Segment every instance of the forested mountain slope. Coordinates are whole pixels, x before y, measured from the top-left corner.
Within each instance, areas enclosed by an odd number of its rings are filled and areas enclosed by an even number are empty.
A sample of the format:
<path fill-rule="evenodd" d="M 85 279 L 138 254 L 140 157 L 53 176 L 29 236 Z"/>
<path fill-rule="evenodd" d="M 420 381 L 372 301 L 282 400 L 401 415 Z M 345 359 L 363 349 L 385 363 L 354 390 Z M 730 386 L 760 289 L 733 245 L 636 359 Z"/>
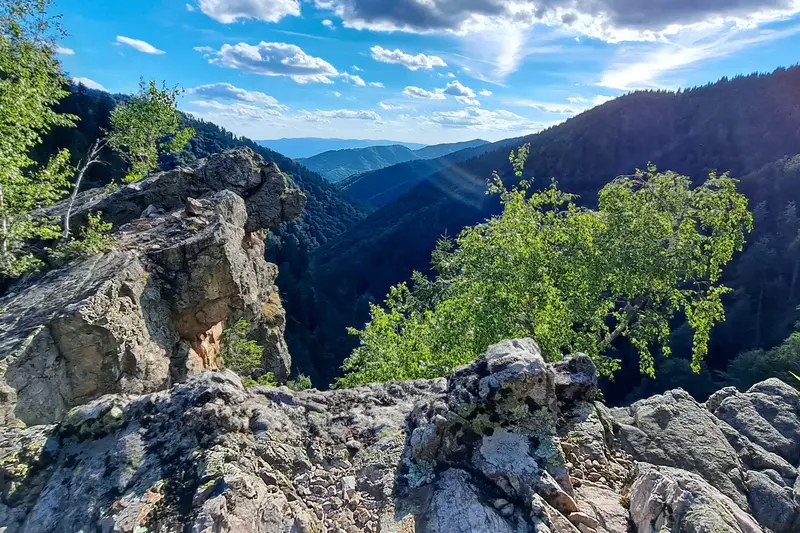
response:
<path fill-rule="evenodd" d="M 474 140 L 456 143 L 447 143 L 427 146 L 423 148 L 414 151 L 419 158 L 426 159 L 431 159 L 441 157 L 464 149 L 473 148 L 489 144 L 489 142 L 482 139 L 476 139 Z"/>
<path fill-rule="evenodd" d="M 434 159 L 411 161 L 366 173 L 355 175 L 339 183 L 340 186 L 348 198 L 367 208 L 376 209 L 388 204 L 395 200 L 411 189 L 421 181 L 434 174 L 449 168 L 458 163 L 464 162 L 494 150 L 507 149 L 518 144 L 519 139 L 507 139 L 495 143 L 485 144 L 463 149 Z"/>
<path fill-rule="evenodd" d="M 324 152 L 308 158 L 295 159 L 300 163 L 323 176 L 327 181 L 338 182 L 355 175 L 388 167 L 408 161 L 437 158 L 460 151 L 485 145 L 489 142 L 482 140 L 465 141 L 467 142 L 442 144 L 430 146 L 413 151 L 402 144 L 384 146 L 378 145 L 364 148 L 333 150 Z"/>
<path fill-rule="evenodd" d="M 327 151 L 309 158 L 301 158 L 296 161 L 313 171 L 317 172 L 324 178 L 332 182 L 338 182 L 352 175 L 389 166 L 411 160 L 417 159 L 416 153 L 402 145 L 392 145 L 388 146 L 375 146 L 364 148 Z"/>
<path fill-rule="evenodd" d="M 308 158 L 326 151 L 348 149 L 363 148 L 374 146 L 402 145 L 412 150 L 424 148 L 424 144 L 403 142 L 387 140 L 353 139 L 323 138 L 310 137 L 306 138 L 284 138 L 272 140 L 255 140 L 256 143 L 269 149 L 279 152 L 287 157 L 294 158 Z"/>
<path fill-rule="evenodd" d="M 516 140 L 514 144 L 531 143 L 525 173 L 543 187 L 555 176 L 563 190 L 579 194 L 590 204 L 602 185 L 649 162 L 699 179 L 715 168 L 740 177 L 800 151 L 800 68 L 795 67 L 764 75 L 744 76 L 677 93 L 661 91 L 635 92 L 591 110 L 539 134 Z M 509 175 L 508 146 L 436 173 L 396 201 L 378 210 L 335 241 L 314 254 L 314 287 L 329 289 L 322 296 L 330 301 L 315 306 L 317 310 L 336 309 L 336 315 L 299 318 L 312 325 L 308 345 L 314 345 L 315 366 L 324 384 L 337 374 L 335 369 L 354 344 L 344 333 L 344 326 L 361 325 L 367 318 L 366 301 L 382 299 L 389 285 L 409 278 L 413 269 L 427 271 L 431 251 L 441 234 L 455 235 L 464 225 L 476 223 L 498 210 L 497 198 L 485 196 L 486 180 L 494 169 Z M 757 342 L 752 336 L 734 346 L 716 344 L 717 334 L 713 340 L 709 364 L 719 367 L 736 354 L 729 350 L 769 345 L 763 331 Z M 769 210 L 782 211 L 794 190 L 794 179 L 787 178 L 775 198 Z M 757 199 L 763 188 L 750 186 L 745 190 Z M 630 385 L 639 375 L 620 377 Z M 740 287 L 751 298 L 752 287 Z M 778 339 L 787 333 L 784 327 L 774 338 Z"/>

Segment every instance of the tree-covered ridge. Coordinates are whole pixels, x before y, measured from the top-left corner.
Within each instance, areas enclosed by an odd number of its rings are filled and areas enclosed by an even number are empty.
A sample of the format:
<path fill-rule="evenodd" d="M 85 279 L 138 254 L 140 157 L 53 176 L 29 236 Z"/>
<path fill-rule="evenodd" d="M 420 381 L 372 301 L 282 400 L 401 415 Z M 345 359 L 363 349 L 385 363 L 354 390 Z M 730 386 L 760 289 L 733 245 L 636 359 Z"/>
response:
<path fill-rule="evenodd" d="M 417 155 L 411 150 L 401 145 L 391 145 L 389 146 L 378 146 L 356 149 L 348 149 L 324 152 L 309 158 L 298 159 L 297 161 L 312 170 L 317 172 L 328 181 L 338 182 L 356 174 L 389 166 L 411 160 L 417 159 Z"/>
<path fill-rule="evenodd" d="M 371 210 L 377 209 L 390 204 L 425 179 L 437 173 L 448 169 L 455 165 L 495 150 L 507 149 L 521 145 L 520 139 L 509 139 L 493 143 L 477 142 L 457 143 L 466 147 L 440 156 L 442 146 L 452 148 L 457 145 L 433 145 L 426 153 L 434 157 L 430 159 L 414 160 L 380 169 L 351 176 L 338 184 L 349 199 Z"/>

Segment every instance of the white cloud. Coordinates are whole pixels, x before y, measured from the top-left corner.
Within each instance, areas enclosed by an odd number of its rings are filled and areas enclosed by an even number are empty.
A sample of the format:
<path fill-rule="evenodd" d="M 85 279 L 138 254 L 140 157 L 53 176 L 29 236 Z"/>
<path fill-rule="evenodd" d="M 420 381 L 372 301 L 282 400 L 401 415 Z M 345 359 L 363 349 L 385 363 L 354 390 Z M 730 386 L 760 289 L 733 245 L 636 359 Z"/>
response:
<path fill-rule="evenodd" d="M 347 72 L 342 72 L 341 76 L 344 80 L 353 84 L 359 87 L 366 87 L 366 83 L 360 76 L 356 75 L 352 75 Z"/>
<path fill-rule="evenodd" d="M 195 11 L 195 7 L 191 4 L 187 3 L 185 5 L 187 11 L 189 12 L 193 12 Z"/>
<path fill-rule="evenodd" d="M 487 65 L 475 71 L 474 78 L 499 81 L 518 69 L 525 57 L 548 47 L 532 46 L 531 41 L 540 42 L 543 35 L 553 40 L 586 36 L 612 43 L 639 41 L 652 43 L 671 42 L 674 36 L 698 30 L 711 30 L 719 36 L 733 28 L 753 28 L 766 23 L 789 19 L 800 12 L 800 0 L 486 0 L 312 0 L 318 9 L 327 10 L 340 18 L 344 27 L 377 31 L 451 35 L 456 37 L 467 55 Z M 551 28 L 543 31 L 530 31 L 535 26 Z M 608 82 L 629 86 L 620 76 L 622 83 Z M 557 49 L 560 44 L 548 48 Z"/>
<path fill-rule="evenodd" d="M 381 82 L 369 82 L 369 86 L 377 88 L 383 88 L 386 86 Z"/>
<path fill-rule="evenodd" d="M 473 98 L 476 96 L 474 90 L 461 84 L 458 80 L 452 82 L 447 84 L 443 91 L 446 94 L 457 96 Z"/>
<path fill-rule="evenodd" d="M 493 95 L 493 92 L 489 90 L 485 89 L 480 91 L 479 92 L 478 94 L 485 97 L 488 97 Z"/>
<path fill-rule="evenodd" d="M 521 116 L 506 110 L 488 110 L 476 107 L 466 107 L 457 111 L 445 111 L 435 112 L 426 118 L 428 122 L 447 127 L 460 128 L 470 128 L 501 131 L 514 130 L 541 130 L 544 124 L 530 121 Z"/>
<path fill-rule="evenodd" d="M 379 105 L 380 108 L 387 111 L 391 111 L 405 109 L 403 106 L 388 104 L 384 102 L 380 102 Z"/>
<path fill-rule="evenodd" d="M 339 72 L 328 62 L 320 58 L 308 55 L 298 46 L 284 43 L 262 42 L 257 45 L 251 45 L 241 42 L 235 45 L 224 44 L 219 50 L 209 55 L 209 63 L 224 67 L 266 76 L 287 76 L 297 83 L 301 84 L 312 83 L 334 83 L 330 78 L 339 76 Z"/>
<path fill-rule="evenodd" d="M 353 71 L 360 72 L 361 72 L 364 70 L 355 65 L 354 65 L 351 67 Z"/>
<path fill-rule="evenodd" d="M 336 98 L 340 98 L 342 95 L 343 94 L 337 91 L 335 91 L 332 93 Z"/>
<path fill-rule="evenodd" d="M 201 100 L 197 101 L 189 101 L 189 106 L 205 110 L 209 116 L 213 116 L 221 118 L 245 120 L 247 121 L 260 120 L 270 117 L 281 117 L 282 113 L 279 109 L 262 107 L 243 103 L 221 103 L 215 100 Z"/>
<path fill-rule="evenodd" d="M 162 50 L 158 49 L 145 41 L 134 39 L 127 37 L 118 35 L 116 38 L 116 43 L 126 45 L 140 52 L 148 54 L 159 55 L 167 53 Z"/>
<path fill-rule="evenodd" d="M 342 109 L 338 110 L 328 110 L 322 111 L 318 110 L 314 112 L 302 111 L 301 115 L 305 120 L 315 122 L 328 122 L 332 119 L 361 120 L 376 121 L 381 121 L 380 117 L 376 112 L 368 110 L 355 110 Z"/>
<path fill-rule="evenodd" d="M 275 98 L 262 92 L 245 90 L 228 83 L 215 83 L 196 87 L 186 90 L 187 94 L 210 101 L 223 100 L 236 101 L 268 108 L 287 109 L 286 106 L 280 105 Z"/>
<path fill-rule="evenodd" d="M 663 80 L 664 75 L 711 59 L 724 57 L 751 46 L 784 38 L 800 32 L 800 24 L 780 30 L 762 30 L 729 28 L 726 32 L 709 37 L 706 32 L 700 32 L 696 35 L 687 34 L 675 37 L 672 41 L 664 41 L 652 44 L 643 49 L 623 49 L 615 62 L 606 69 L 597 85 L 620 90 L 630 90 L 642 88 L 651 88 L 672 87 L 678 84 Z"/>
<path fill-rule="evenodd" d="M 328 27 L 332 27 L 333 25 L 333 21 L 329 19 L 326 19 L 322 21 L 322 25 Z"/>
<path fill-rule="evenodd" d="M 445 100 L 446 97 L 441 89 L 437 89 L 433 91 L 428 91 L 418 87 L 412 86 L 407 86 L 402 92 L 403 95 L 414 98 L 420 99 L 441 100 Z"/>
<path fill-rule="evenodd" d="M 84 86 L 88 88 L 102 91 L 109 92 L 104 86 L 97 82 L 88 78 L 84 77 L 73 77 L 72 80 L 75 85 L 79 84 Z"/>
<path fill-rule="evenodd" d="M 515 98 L 502 99 L 502 102 L 507 105 L 522 107 L 528 107 L 537 111 L 558 115 L 569 116 L 573 116 L 594 107 L 614 99 L 615 97 L 603 95 L 595 95 L 591 97 L 574 96 L 567 98 L 567 103 L 562 103 L 544 102 L 535 100 Z"/>
<path fill-rule="evenodd" d="M 446 67 L 447 65 L 443 59 L 437 56 L 430 56 L 422 53 L 415 55 L 408 54 L 398 49 L 392 51 L 377 45 L 371 48 L 372 56 L 376 61 L 393 64 L 399 64 L 407 68 L 412 71 L 423 70 L 429 70 L 438 67 Z"/>
<path fill-rule="evenodd" d="M 464 96 L 456 96 L 455 98 L 457 102 L 458 102 L 465 105 L 476 106 L 481 106 L 480 101 L 475 98 L 468 97 Z"/>
<path fill-rule="evenodd" d="M 239 19 L 253 19 L 268 22 L 277 22 L 287 15 L 300 16 L 301 12 L 299 0 L 199 0 L 199 7 L 202 12 L 213 19 L 224 24 L 234 23 Z"/>
<path fill-rule="evenodd" d="M 193 50 L 199 52 L 206 54 L 215 52 L 215 49 L 209 46 L 196 46 L 198 47 L 193 47 Z"/>
<path fill-rule="evenodd" d="M 65 55 L 74 55 L 75 51 L 71 48 L 58 46 L 56 49 L 56 53 L 58 54 Z"/>

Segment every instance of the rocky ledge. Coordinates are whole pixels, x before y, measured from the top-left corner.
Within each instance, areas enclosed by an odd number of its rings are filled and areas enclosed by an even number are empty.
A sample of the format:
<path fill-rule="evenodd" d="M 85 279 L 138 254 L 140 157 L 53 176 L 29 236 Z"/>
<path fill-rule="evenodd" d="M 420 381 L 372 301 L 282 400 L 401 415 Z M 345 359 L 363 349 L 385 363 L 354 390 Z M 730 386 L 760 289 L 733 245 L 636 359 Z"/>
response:
<path fill-rule="evenodd" d="M 582 355 L 554 364 L 545 363 L 534 341 L 524 339 L 496 344 L 484 356 L 445 379 L 374 385 L 348 390 L 292 392 L 285 388 L 246 387 L 230 372 L 202 373 L 168 390 L 145 395 L 108 395 L 71 410 L 60 424 L 6 430 L 0 434 L 0 521 L 6 533 L 97 531 L 120 532 L 347 532 L 728 533 L 797 532 L 798 528 L 797 454 L 800 408 L 795 390 L 778 380 L 768 380 L 743 393 L 725 388 L 702 406 L 680 390 L 638 402 L 627 409 L 610 410 L 595 401 L 597 379 L 593 363 Z"/>
<path fill-rule="evenodd" d="M 264 230 L 299 215 L 304 203 L 303 193 L 291 188 L 274 163 L 267 164 L 249 149 L 239 149 L 212 156 L 191 167 L 155 174 L 116 191 L 90 190 L 79 197 L 73 222 L 98 209 L 116 223 L 115 243 L 110 251 L 19 282 L 0 301 L 0 425 L 58 423 L 69 409 L 110 393 L 142 394 L 164 389 L 194 373 L 220 367 L 220 337 L 227 322 L 241 318 L 251 321 L 254 336 L 264 348 L 263 367 L 283 379 L 289 371 L 290 360 L 283 336 L 285 317 L 276 286 L 277 266 L 264 261 Z"/>

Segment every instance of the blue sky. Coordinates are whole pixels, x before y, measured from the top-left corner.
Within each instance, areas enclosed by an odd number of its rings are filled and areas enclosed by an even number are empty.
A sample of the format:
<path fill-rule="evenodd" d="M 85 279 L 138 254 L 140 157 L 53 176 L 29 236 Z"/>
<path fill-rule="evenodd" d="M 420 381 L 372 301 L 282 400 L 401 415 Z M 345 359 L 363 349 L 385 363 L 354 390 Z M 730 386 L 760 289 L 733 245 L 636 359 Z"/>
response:
<path fill-rule="evenodd" d="M 70 35 L 61 42 L 60 58 L 68 75 L 89 85 L 115 92 L 134 92 L 142 75 L 185 88 L 180 108 L 254 139 L 306 136 L 381 139 L 426 143 L 452 142 L 480 137 L 491 141 L 534 132 L 633 89 L 690 87 L 742 73 L 768 71 L 800 62 L 800 0 L 189 0 L 57 0 L 55 8 Z"/>

